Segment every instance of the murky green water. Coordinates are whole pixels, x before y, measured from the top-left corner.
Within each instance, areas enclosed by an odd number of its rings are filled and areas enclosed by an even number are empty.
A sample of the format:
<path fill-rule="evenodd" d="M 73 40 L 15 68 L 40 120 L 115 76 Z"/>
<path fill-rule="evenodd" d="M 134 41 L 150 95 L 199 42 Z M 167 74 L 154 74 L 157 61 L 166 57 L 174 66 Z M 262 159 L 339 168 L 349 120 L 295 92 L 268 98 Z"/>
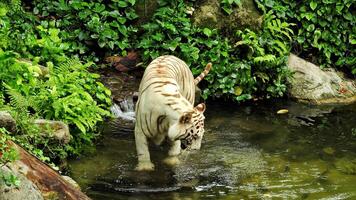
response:
<path fill-rule="evenodd" d="M 119 132 L 108 133 L 94 155 L 90 155 L 70 162 L 71 175 L 92 199 L 225 199 L 356 199 L 356 105 L 337 107 L 322 107 L 308 106 L 291 102 L 276 102 L 278 103 L 259 104 L 248 106 L 235 106 L 210 103 L 207 109 L 206 132 L 201 151 L 186 153 L 181 156 L 182 164 L 173 169 L 160 164 L 165 155 L 164 147 L 153 147 L 152 159 L 156 166 L 156 171 L 149 173 L 137 172 L 133 170 L 136 164 L 134 137 L 131 133 Z M 277 110 L 287 108 L 290 113 L 282 115 L 276 115 Z"/>

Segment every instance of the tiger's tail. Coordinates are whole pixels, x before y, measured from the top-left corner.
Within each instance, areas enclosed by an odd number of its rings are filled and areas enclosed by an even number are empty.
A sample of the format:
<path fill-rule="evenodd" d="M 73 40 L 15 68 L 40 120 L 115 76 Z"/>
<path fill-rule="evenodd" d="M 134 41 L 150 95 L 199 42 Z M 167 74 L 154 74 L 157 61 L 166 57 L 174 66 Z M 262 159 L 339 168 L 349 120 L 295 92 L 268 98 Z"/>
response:
<path fill-rule="evenodd" d="M 205 68 L 203 72 L 198 76 L 194 79 L 194 84 L 197 85 L 209 72 L 212 66 L 212 64 L 210 63 L 208 63 Z"/>

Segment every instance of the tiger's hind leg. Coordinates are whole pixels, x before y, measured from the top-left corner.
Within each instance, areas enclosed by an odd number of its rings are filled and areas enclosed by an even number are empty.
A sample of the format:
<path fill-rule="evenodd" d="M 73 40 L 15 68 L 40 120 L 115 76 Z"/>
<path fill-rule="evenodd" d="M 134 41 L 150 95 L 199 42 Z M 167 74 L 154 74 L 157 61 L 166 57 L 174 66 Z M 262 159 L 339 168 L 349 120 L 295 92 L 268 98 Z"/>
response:
<path fill-rule="evenodd" d="M 179 164 L 180 162 L 178 158 L 179 153 L 180 155 L 181 149 L 181 141 L 179 140 L 177 140 L 171 143 L 171 147 L 168 153 L 168 157 L 164 159 L 164 163 L 170 166 L 174 166 Z"/>
<path fill-rule="evenodd" d="M 135 127 L 135 140 L 137 153 L 138 159 L 138 164 L 135 170 L 140 171 L 152 171 L 154 170 L 154 166 L 150 159 L 150 155 L 149 153 L 147 137 L 146 137 L 137 125 Z"/>

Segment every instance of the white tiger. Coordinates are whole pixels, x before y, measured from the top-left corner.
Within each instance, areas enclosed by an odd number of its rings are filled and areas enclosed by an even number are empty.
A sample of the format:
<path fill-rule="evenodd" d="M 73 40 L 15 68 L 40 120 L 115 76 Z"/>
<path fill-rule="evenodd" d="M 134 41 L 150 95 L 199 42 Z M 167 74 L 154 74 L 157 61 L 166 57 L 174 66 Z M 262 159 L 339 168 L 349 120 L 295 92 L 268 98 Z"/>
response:
<path fill-rule="evenodd" d="M 204 132 L 204 118 L 205 104 L 202 103 L 194 107 L 195 91 L 195 85 L 199 83 L 210 70 L 211 63 L 207 64 L 205 69 L 195 80 L 187 64 L 175 56 L 168 55 L 158 57 L 149 64 L 145 71 L 140 84 L 138 100 L 136 106 L 135 140 L 138 159 L 138 164 L 135 170 L 153 170 L 154 166 L 150 159 L 148 144 L 148 139 L 152 141 L 157 145 L 161 144 L 166 137 L 171 145 L 168 156 L 164 161 L 168 164 L 173 165 L 179 162 L 177 158 L 181 151 L 181 141 L 191 149 L 200 149 L 202 139 Z"/>

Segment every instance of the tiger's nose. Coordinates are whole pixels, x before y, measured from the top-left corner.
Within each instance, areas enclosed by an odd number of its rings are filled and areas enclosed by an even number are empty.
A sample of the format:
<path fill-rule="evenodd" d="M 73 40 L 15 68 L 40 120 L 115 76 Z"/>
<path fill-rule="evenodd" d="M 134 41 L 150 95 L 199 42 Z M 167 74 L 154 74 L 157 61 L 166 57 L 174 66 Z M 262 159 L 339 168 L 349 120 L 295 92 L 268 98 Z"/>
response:
<path fill-rule="evenodd" d="M 181 149 L 183 150 L 187 148 L 188 146 L 186 143 L 182 142 L 181 143 Z"/>

